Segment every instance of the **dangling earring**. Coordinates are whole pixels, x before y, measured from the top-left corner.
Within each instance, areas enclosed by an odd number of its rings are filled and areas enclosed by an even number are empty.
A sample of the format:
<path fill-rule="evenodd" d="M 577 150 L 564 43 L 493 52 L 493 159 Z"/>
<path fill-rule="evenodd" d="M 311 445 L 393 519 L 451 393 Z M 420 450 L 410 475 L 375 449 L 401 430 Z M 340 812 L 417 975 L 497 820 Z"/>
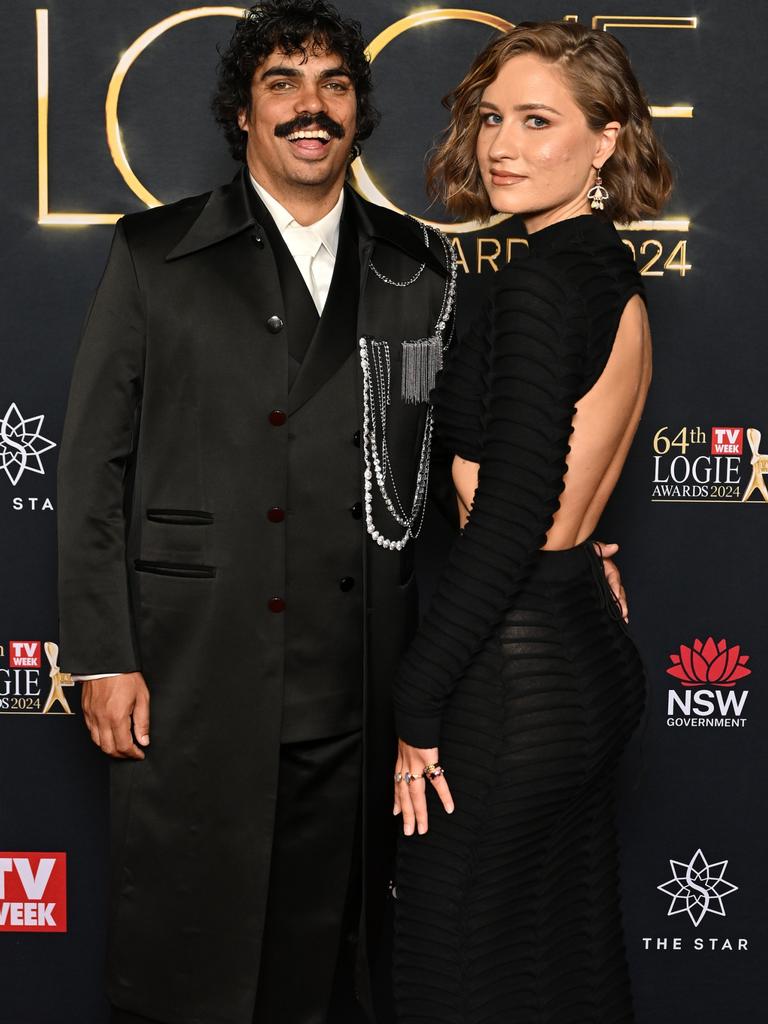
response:
<path fill-rule="evenodd" d="M 587 193 L 587 199 L 591 201 L 591 208 L 594 210 L 603 210 L 605 201 L 609 199 L 609 194 L 606 188 L 603 186 L 600 172 L 602 168 L 595 168 L 596 175 L 595 184 Z"/>

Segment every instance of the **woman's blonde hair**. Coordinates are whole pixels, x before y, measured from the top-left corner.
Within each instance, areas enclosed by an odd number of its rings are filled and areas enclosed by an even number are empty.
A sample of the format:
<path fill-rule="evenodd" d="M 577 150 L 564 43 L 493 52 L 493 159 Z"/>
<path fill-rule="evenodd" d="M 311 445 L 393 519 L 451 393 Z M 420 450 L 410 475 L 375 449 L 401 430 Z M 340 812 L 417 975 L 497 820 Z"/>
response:
<path fill-rule="evenodd" d="M 655 215 L 665 203 L 672 189 L 672 176 L 668 161 L 654 131 L 647 100 L 635 76 L 623 45 L 612 35 L 569 22 L 522 23 L 494 40 L 479 54 L 462 82 L 442 101 L 451 113 L 450 125 L 428 162 L 427 186 L 430 196 L 443 202 L 451 215 L 463 219 L 487 220 L 494 212 L 482 181 L 476 155 L 476 142 L 480 125 L 479 104 L 485 88 L 495 80 L 503 64 L 520 54 L 532 54 L 559 67 L 591 130 L 598 132 L 611 120 L 621 123 L 615 151 L 602 169 L 602 180 L 610 196 L 603 215 L 622 223 Z"/>

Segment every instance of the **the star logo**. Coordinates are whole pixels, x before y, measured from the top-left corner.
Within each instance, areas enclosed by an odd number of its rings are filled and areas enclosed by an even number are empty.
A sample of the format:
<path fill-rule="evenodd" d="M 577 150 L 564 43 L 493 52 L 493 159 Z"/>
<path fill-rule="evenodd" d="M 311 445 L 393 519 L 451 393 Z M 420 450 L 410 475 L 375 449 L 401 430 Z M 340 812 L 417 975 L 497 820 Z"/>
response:
<path fill-rule="evenodd" d="M 11 483 L 15 486 L 25 471 L 40 474 L 45 474 L 40 456 L 54 447 L 55 443 L 42 436 L 41 432 L 44 415 L 35 416 L 24 420 L 16 403 L 12 403 L 0 423 L 0 466 L 6 473 Z"/>
<path fill-rule="evenodd" d="M 673 898 L 668 912 L 668 916 L 686 912 L 696 928 L 708 912 L 720 916 L 726 916 L 722 901 L 724 896 L 736 891 L 738 887 L 724 880 L 723 875 L 728 864 L 727 860 L 709 864 L 706 860 L 701 849 L 698 849 L 689 863 L 670 860 L 673 876 L 670 880 L 656 887 Z"/>

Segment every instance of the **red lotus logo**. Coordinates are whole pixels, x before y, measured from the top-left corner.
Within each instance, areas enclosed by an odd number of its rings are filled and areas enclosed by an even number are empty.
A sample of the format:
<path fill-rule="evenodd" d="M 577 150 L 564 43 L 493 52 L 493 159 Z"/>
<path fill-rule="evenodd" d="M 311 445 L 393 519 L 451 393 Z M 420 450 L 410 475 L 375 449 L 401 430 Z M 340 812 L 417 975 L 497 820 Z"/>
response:
<path fill-rule="evenodd" d="M 711 635 L 705 642 L 696 639 L 691 648 L 681 643 L 679 653 L 671 654 L 672 667 L 667 668 L 666 672 L 681 681 L 684 686 L 697 686 L 708 684 L 724 687 L 733 687 L 737 681 L 751 674 L 751 669 L 745 666 L 750 657 L 741 653 L 740 645 L 728 646 L 725 638 L 716 643 Z"/>

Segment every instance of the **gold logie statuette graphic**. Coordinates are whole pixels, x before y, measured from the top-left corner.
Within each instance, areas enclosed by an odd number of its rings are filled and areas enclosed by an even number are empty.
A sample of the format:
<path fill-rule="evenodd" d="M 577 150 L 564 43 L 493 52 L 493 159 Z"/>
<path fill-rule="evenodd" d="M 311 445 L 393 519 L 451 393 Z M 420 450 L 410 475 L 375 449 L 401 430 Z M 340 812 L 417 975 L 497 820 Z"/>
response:
<path fill-rule="evenodd" d="M 118 119 L 119 97 L 126 75 L 138 57 L 162 35 L 182 23 L 201 18 L 222 16 L 240 19 L 245 8 L 234 6 L 202 6 L 177 12 L 163 19 L 140 34 L 119 59 L 109 84 L 105 105 L 107 143 L 114 163 L 129 188 L 148 207 L 163 205 L 137 177 L 129 162 Z M 48 115 L 50 90 L 49 35 L 49 10 L 36 9 L 37 56 L 38 172 L 39 224 L 48 226 L 114 224 L 122 213 L 74 212 L 52 212 L 49 207 Z M 372 63 L 389 43 L 409 30 L 436 22 L 457 20 L 480 23 L 505 32 L 513 24 L 498 16 L 484 12 L 457 8 L 436 8 L 416 12 L 391 24 L 371 42 L 368 53 Z M 603 31 L 632 29 L 693 30 L 699 26 L 697 17 L 675 17 L 620 15 L 613 16 L 597 15 L 592 18 L 592 26 Z M 403 212 L 386 196 L 360 158 L 352 164 L 353 183 L 365 198 L 396 211 Z M 621 226 L 624 231 L 665 231 L 688 232 L 690 225 L 689 218 L 672 217 L 653 221 L 640 221 Z M 694 107 L 689 105 L 652 106 L 653 116 L 661 118 L 692 118 Z M 476 230 L 481 226 L 472 220 L 458 224 L 430 222 L 452 235 Z M 578 15 L 564 15 L 565 21 L 578 21 Z M 499 215 L 492 223 L 503 221 L 506 217 Z"/>
<path fill-rule="evenodd" d="M 752 468 L 752 474 L 742 497 L 743 502 L 747 502 L 754 491 L 758 490 L 766 502 L 768 502 L 768 488 L 764 477 L 768 474 L 768 454 L 760 454 L 759 449 L 761 441 L 761 434 L 760 430 L 750 427 L 746 432 L 749 445 L 752 452 L 751 464 Z"/>
<path fill-rule="evenodd" d="M 71 674 L 62 672 L 58 665 L 58 657 L 59 649 L 57 643 L 47 641 L 43 644 L 50 668 L 49 674 L 51 681 L 50 690 L 42 713 L 45 715 L 50 713 L 55 704 L 59 704 L 62 709 L 61 713 L 72 715 L 72 711 L 64 693 L 64 687 L 69 687 L 74 685 Z"/>

